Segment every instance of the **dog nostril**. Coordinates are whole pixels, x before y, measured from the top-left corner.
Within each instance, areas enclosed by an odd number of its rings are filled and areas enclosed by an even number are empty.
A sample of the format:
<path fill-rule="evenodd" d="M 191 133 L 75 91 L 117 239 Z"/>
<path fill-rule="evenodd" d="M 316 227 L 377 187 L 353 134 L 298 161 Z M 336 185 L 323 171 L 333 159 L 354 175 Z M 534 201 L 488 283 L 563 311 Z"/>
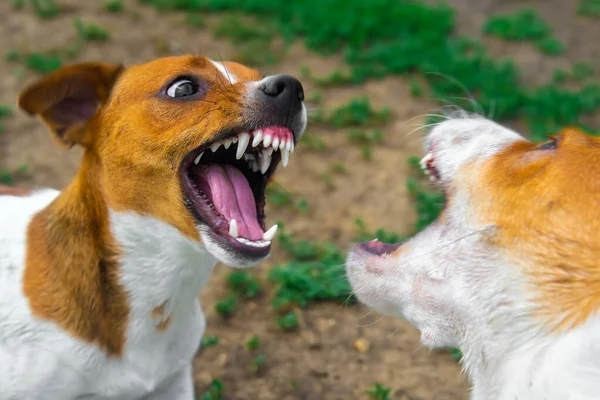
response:
<path fill-rule="evenodd" d="M 296 97 L 299 101 L 304 101 L 304 92 L 301 83 L 295 78 L 289 75 L 276 75 L 269 79 L 258 88 L 261 91 L 266 95 L 273 98 L 284 97 L 290 100 Z"/>

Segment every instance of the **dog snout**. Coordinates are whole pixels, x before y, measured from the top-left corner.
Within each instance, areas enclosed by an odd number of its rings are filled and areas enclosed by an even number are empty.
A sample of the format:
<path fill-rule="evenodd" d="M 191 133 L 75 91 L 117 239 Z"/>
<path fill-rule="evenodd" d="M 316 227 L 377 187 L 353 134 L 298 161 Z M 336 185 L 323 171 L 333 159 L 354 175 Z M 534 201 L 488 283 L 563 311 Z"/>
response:
<path fill-rule="evenodd" d="M 293 112 L 300 109 L 301 105 L 304 100 L 304 90 L 300 81 L 292 76 L 285 74 L 281 74 L 272 76 L 263 81 L 258 88 L 259 94 L 262 100 L 270 106 L 280 110 L 283 113 Z"/>

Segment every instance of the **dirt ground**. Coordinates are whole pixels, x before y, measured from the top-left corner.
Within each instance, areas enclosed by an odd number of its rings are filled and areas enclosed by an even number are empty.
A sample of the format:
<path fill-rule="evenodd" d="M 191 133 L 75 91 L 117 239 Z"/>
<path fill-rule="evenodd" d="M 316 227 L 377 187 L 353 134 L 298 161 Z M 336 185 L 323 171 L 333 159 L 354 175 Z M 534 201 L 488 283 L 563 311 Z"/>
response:
<path fill-rule="evenodd" d="M 377 381 L 392 388 L 392 398 L 400 400 L 467 399 L 468 385 L 457 364 L 448 353 L 419 348 L 419 332 L 405 322 L 381 316 L 362 307 L 322 304 L 301 311 L 301 328 L 296 333 L 282 333 L 274 323 L 268 297 L 242 304 L 234 319 L 225 322 L 213 312 L 213 303 L 227 295 L 223 277 L 230 269 L 219 267 L 208 288 L 201 295 L 208 320 L 207 334 L 219 336 L 220 344 L 199 352 L 196 363 L 196 383 L 198 394 L 204 393 L 212 378 L 222 379 L 227 400 L 320 399 L 327 400 L 366 399 L 365 391 Z M 401 233 L 410 231 L 415 217 L 404 183 L 410 172 L 405 160 L 407 156 L 421 154 L 420 134 L 407 135 L 423 120 L 415 117 L 435 110 L 435 103 L 411 97 L 408 81 L 400 78 L 388 78 L 362 86 L 323 90 L 323 102 L 319 107 L 328 110 L 356 96 L 367 95 L 375 106 L 390 106 L 393 111 L 393 120 L 384 127 L 384 143 L 373 148 L 373 160 L 363 161 L 359 147 L 347 145 L 346 131 L 310 129 L 310 134 L 318 135 L 328 144 L 325 152 L 312 152 L 301 148 L 292 155 L 289 168 L 278 170 L 276 180 L 282 187 L 307 199 L 311 207 L 310 215 L 268 207 L 268 224 L 281 219 L 289 231 L 309 240 L 331 240 L 348 249 L 357 232 L 353 220 L 360 216 L 371 229 L 380 227 Z M 98 22 L 111 33 L 111 41 L 88 45 L 74 61 L 100 60 L 130 65 L 171 53 L 186 52 L 198 53 L 217 59 L 227 59 L 236 53 L 231 43 L 213 38 L 209 29 L 200 30 L 184 25 L 182 14 L 159 14 L 135 1 L 126 2 L 126 13 L 114 15 L 101 11 L 97 1 L 62 0 L 69 10 L 56 18 L 42 22 L 30 11 L 13 11 L 9 0 L 0 2 L 0 50 L 43 51 L 62 47 L 76 39 L 71 18 L 78 16 Z M 537 83 L 547 79 L 555 67 L 569 67 L 574 60 L 600 65 L 600 48 L 594 38 L 600 37 L 600 23 L 575 16 L 576 1 L 554 0 L 451 0 L 457 9 L 460 33 L 477 36 L 485 19 L 495 13 L 512 11 L 527 5 L 535 6 L 550 23 L 567 48 L 566 55 L 549 59 L 540 55 L 531 45 L 507 43 L 499 40 L 485 39 L 493 55 L 514 58 L 530 82 Z M 5 120 L 5 131 L 0 137 L 0 168 L 13 169 L 23 164 L 29 165 L 29 173 L 19 178 L 18 184 L 63 187 L 76 171 L 81 153 L 76 149 L 66 152 L 59 149 L 39 122 L 18 114 Z M 282 71 L 300 76 L 300 66 L 309 66 L 314 75 L 324 75 L 341 64 L 338 58 L 322 58 L 310 53 L 298 43 L 277 67 L 265 68 L 266 72 Z M 0 104 L 14 104 L 18 92 L 35 74 L 21 76 L 14 71 L 15 65 L 0 60 Z M 258 376 L 249 367 L 252 356 L 243 345 L 253 334 L 262 337 L 261 351 L 266 356 L 265 369 Z M 327 185 L 319 177 L 330 171 L 333 162 L 343 162 L 348 168 L 347 174 L 337 175 L 332 185 Z M 366 352 L 358 352 L 352 344 L 361 337 L 371 344 Z M 272 260 L 256 267 L 263 275 L 281 256 L 277 250 Z M 308 98 L 314 86 L 306 80 L 305 87 Z"/>

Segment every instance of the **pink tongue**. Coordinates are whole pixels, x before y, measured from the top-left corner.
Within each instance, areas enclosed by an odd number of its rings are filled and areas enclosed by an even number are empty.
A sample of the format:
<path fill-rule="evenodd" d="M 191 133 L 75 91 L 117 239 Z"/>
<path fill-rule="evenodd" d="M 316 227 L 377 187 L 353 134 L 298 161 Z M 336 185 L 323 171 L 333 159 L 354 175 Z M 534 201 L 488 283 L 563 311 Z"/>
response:
<path fill-rule="evenodd" d="M 229 221 L 235 218 L 238 228 L 238 236 L 255 241 L 262 238 L 263 231 L 257 220 L 256 206 L 253 193 L 246 178 L 239 170 L 232 166 L 228 165 L 209 164 L 201 166 L 201 174 L 209 188 L 202 188 L 207 195 L 212 196 L 212 201 L 217 211 Z"/>

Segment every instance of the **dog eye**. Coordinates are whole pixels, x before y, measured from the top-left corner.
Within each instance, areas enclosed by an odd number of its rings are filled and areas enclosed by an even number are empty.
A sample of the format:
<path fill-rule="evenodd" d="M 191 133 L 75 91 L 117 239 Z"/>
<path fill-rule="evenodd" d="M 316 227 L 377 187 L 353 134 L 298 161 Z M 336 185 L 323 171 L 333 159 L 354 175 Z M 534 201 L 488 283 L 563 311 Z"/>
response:
<path fill-rule="evenodd" d="M 555 137 L 551 137 L 551 140 L 537 147 L 536 150 L 556 150 L 557 146 L 557 138 Z"/>
<path fill-rule="evenodd" d="M 195 83 L 190 80 L 184 79 L 186 80 L 180 80 L 171 85 L 167 90 L 167 95 L 173 98 L 177 98 L 189 96 L 196 94 L 198 91 L 198 87 Z"/>

